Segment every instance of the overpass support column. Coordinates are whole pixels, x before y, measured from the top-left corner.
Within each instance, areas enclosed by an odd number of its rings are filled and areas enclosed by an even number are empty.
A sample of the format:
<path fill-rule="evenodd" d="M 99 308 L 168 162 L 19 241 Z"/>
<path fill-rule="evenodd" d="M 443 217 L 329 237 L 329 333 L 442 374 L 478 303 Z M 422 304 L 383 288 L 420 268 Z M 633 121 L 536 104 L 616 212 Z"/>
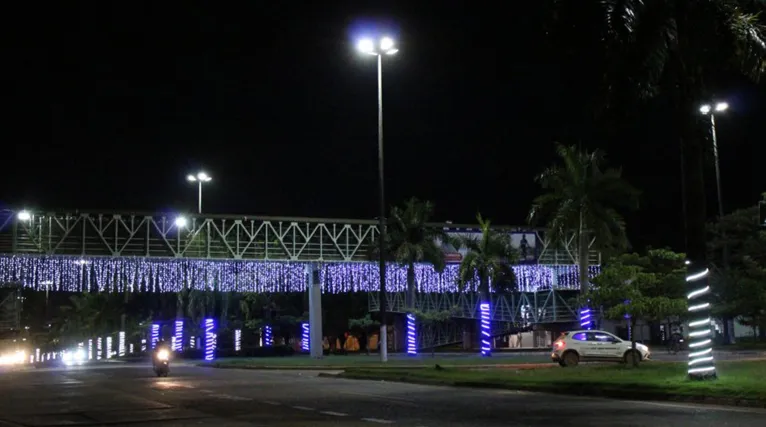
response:
<path fill-rule="evenodd" d="M 307 264 L 308 294 L 309 300 L 310 354 L 311 358 L 320 359 L 323 357 L 322 312 L 321 299 L 321 285 L 319 277 L 319 270 L 316 264 Z"/>

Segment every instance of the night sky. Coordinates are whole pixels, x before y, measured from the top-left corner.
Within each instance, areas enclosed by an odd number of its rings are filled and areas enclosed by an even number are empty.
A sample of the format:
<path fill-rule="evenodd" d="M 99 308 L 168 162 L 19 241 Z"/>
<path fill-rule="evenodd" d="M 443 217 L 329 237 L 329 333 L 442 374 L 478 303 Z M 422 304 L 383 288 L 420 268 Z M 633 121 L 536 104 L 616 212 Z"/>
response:
<path fill-rule="evenodd" d="M 524 225 L 531 200 L 540 192 L 532 178 L 553 160 L 554 140 L 605 149 L 613 165 L 623 167 L 626 178 L 643 192 L 640 211 L 627 217 L 629 233 L 635 246 L 682 246 L 679 144 L 664 137 L 669 121 L 659 101 L 634 108 L 623 123 L 610 123 L 608 132 L 593 124 L 586 100 L 599 76 L 587 46 L 551 38 L 546 2 L 515 6 L 515 10 L 469 7 L 469 2 L 447 2 L 438 7 L 412 6 L 412 2 L 376 2 L 386 7 L 366 8 L 363 2 L 324 2 L 232 2 L 184 2 L 173 7 L 143 2 L 66 2 L 66 6 L 36 5 L 37 9 L 6 16 L 13 47 L 5 58 L 4 100 L 6 104 L 0 201 L 13 208 L 148 211 L 195 210 L 196 188 L 185 181 L 186 174 L 203 168 L 214 180 L 205 187 L 204 212 L 280 216 L 371 218 L 377 215 L 376 59 L 357 53 L 354 46 L 359 36 L 386 34 L 397 39 L 401 51 L 383 62 L 387 198 L 394 204 L 414 195 L 435 202 L 438 221 L 471 222 L 478 211 L 498 224 Z M 732 104 L 729 112 L 718 120 L 724 197 L 727 210 L 754 204 L 766 187 L 766 119 L 766 88 L 733 78 L 711 94 Z M 710 215 L 716 206 L 712 161 L 708 173 Z"/>

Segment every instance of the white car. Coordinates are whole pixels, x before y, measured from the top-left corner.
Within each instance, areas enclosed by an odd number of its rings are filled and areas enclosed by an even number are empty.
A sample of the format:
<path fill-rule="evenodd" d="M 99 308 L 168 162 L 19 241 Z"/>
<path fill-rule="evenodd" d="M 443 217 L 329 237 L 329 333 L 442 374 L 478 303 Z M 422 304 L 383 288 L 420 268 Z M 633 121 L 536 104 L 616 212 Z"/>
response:
<path fill-rule="evenodd" d="M 630 341 L 625 341 L 605 331 L 578 330 L 580 331 L 565 332 L 554 342 L 551 356 L 553 361 L 558 363 L 563 367 L 575 367 L 582 361 L 597 361 L 626 362 L 631 360 L 632 347 Z M 636 343 L 636 350 L 639 361 L 646 360 L 650 357 L 651 353 L 646 345 Z"/>

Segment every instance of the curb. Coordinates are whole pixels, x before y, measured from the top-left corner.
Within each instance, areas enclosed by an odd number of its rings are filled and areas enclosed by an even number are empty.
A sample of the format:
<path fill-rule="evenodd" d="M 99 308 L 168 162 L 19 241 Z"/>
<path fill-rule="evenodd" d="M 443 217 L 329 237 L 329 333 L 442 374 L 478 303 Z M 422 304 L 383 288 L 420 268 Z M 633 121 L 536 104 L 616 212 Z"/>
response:
<path fill-rule="evenodd" d="M 222 369 L 270 370 L 291 370 L 330 371 L 346 370 L 355 369 L 379 370 L 398 369 L 433 369 L 433 365 L 424 365 L 400 366 L 394 365 L 378 366 L 374 365 L 370 366 L 360 366 L 342 365 L 330 366 L 326 365 L 310 366 L 275 366 L 253 365 L 236 365 L 212 363 L 212 364 L 200 363 L 195 365 L 199 367 Z M 551 368 L 557 366 L 555 363 L 530 363 L 528 364 L 505 364 L 483 365 L 439 365 L 444 368 L 455 369 L 514 369 L 518 370 L 525 369 L 530 369 Z"/>
<path fill-rule="evenodd" d="M 493 389 L 522 391 L 563 395 L 572 395 L 584 397 L 607 398 L 624 400 L 669 401 L 684 403 L 692 403 L 710 405 L 757 408 L 766 408 L 766 401 L 762 400 L 750 399 L 721 398 L 698 395 L 682 395 L 658 392 L 635 390 L 608 389 L 601 386 L 579 386 L 568 390 L 557 386 L 543 387 L 476 382 L 472 381 L 452 381 L 395 377 L 383 379 L 373 375 L 344 372 L 339 374 L 333 374 L 319 373 L 318 376 L 324 378 L 336 378 L 356 380 L 383 381 L 438 386 Z"/>

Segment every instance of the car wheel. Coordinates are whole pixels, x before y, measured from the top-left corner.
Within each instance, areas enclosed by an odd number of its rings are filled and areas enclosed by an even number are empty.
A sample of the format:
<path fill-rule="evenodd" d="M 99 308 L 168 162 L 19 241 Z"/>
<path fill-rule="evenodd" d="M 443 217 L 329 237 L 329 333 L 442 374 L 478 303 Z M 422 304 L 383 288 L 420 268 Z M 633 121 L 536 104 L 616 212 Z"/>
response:
<path fill-rule="evenodd" d="M 563 361 L 559 361 L 558 364 L 562 367 L 566 367 L 565 363 Z"/>
<path fill-rule="evenodd" d="M 628 365 L 637 365 L 641 361 L 642 357 L 639 351 L 629 350 L 625 353 L 624 359 L 624 363 Z"/>
<path fill-rule="evenodd" d="M 563 366 L 566 367 L 576 367 L 579 363 L 579 356 L 574 351 L 570 351 L 570 352 L 565 353 L 563 357 Z"/>

